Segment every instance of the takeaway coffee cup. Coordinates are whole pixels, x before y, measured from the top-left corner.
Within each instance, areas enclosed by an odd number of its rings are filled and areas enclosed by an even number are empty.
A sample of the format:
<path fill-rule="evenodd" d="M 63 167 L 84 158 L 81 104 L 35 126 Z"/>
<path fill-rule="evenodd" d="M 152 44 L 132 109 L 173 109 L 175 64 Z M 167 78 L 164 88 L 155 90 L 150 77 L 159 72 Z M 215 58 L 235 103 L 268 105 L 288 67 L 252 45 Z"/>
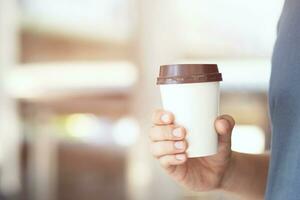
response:
<path fill-rule="evenodd" d="M 187 153 L 188 157 L 200 157 L 212 155 L 217 153 L 218 143 L 218 136 L 215 130 L 214 123 L 219 111 L 219 82 L 222 81 L 222 76 L 219 72 L 216 64 L 174 64 L 160 66 L 159 76 L 157 79 L 157 83 L 160 88 L 163 107 L 166 110 L 172 112 L 175 116 L 175 123 L 184 126 L 187 131 L 187 136 L 188 146 Z"/>

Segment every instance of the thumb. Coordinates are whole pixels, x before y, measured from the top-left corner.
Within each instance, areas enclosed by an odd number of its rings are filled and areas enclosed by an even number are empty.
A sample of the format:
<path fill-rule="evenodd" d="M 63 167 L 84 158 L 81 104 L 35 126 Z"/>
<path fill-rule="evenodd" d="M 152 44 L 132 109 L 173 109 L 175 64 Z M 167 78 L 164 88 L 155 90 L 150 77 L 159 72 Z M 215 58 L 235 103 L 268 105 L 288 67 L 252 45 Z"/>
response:
<path fill-rule="evenodd" d="M 222 143 L 231 143 L 231 134 L 234 127 L 235 123 L 234 119 L 231 116 L 227 115 L 222 115 L 217 118 L 215 122 L 215 126 L 216 130 L 219 135 L 219 142 Z"/>

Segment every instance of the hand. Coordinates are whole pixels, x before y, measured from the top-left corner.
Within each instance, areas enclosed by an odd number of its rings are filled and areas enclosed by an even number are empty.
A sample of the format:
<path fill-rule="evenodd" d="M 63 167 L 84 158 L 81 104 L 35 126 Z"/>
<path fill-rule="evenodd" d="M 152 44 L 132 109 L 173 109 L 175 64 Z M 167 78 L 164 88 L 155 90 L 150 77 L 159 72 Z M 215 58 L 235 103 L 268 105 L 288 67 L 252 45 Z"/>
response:
<path fill-rule="evenodd" d="M 161 165 L 166 171 L 175 181 L 191 190 L 198 191 L 206 191 L 221 188 L 224 176 L 230 165 L 231 161 L 231 133 L 235 123 L 233 118 L 227 115 L 224 115 L 217 118 L 215 122 L 215 127 L 218 134 L 218 153 L 211 156 L 195 158 L 187 158 L 186 151 L 188 145 L 185 139 L 187 133 L 183 127 L 174 123 L 174 116 L 170 112 L 159 110 L 153 114 L 153 121 L 154 125 L 151 130 L 149 136 L 151 141 L 150 145 L 152 154 L 159 161 Z"/>

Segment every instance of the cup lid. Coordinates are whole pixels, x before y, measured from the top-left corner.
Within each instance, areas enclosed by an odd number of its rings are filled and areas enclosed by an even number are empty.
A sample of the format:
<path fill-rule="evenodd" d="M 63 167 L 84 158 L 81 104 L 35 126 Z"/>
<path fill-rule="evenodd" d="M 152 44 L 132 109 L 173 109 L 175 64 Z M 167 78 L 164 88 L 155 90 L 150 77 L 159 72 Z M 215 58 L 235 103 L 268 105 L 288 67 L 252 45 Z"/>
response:
<path fill-rule="evenodd" d="M 215 82 L 222 81 L 222 75 L 218 70 L 218 66 L 215 64 L 173 64 L 169 65 L 164 65 L 160 66 L 160 69 L 159 76 L 157 79 L 157 83 L 158 85 L 163 84 L 178 84 L 189 83 L 210 82 Z"/>

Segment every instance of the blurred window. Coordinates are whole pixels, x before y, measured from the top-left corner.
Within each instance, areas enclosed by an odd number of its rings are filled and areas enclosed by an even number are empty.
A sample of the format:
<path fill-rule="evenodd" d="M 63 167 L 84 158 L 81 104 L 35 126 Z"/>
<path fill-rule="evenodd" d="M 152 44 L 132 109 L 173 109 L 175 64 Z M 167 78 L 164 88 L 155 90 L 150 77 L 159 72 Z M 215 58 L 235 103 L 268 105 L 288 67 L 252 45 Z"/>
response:
<path fill-rule="evenodd" d="M 70 0 L 22 0 L 21 3 L 23 21 L 26 27 L 38 28 L 44 31 L 53 31 L 71 34 L 76 34 L 80 36 L 86 36 L 100 38 L 120 40 L 124 40 L 129 37 L 131 30 L 132 23 L 129 0 L 78 0 L 74 1 Z"/>

